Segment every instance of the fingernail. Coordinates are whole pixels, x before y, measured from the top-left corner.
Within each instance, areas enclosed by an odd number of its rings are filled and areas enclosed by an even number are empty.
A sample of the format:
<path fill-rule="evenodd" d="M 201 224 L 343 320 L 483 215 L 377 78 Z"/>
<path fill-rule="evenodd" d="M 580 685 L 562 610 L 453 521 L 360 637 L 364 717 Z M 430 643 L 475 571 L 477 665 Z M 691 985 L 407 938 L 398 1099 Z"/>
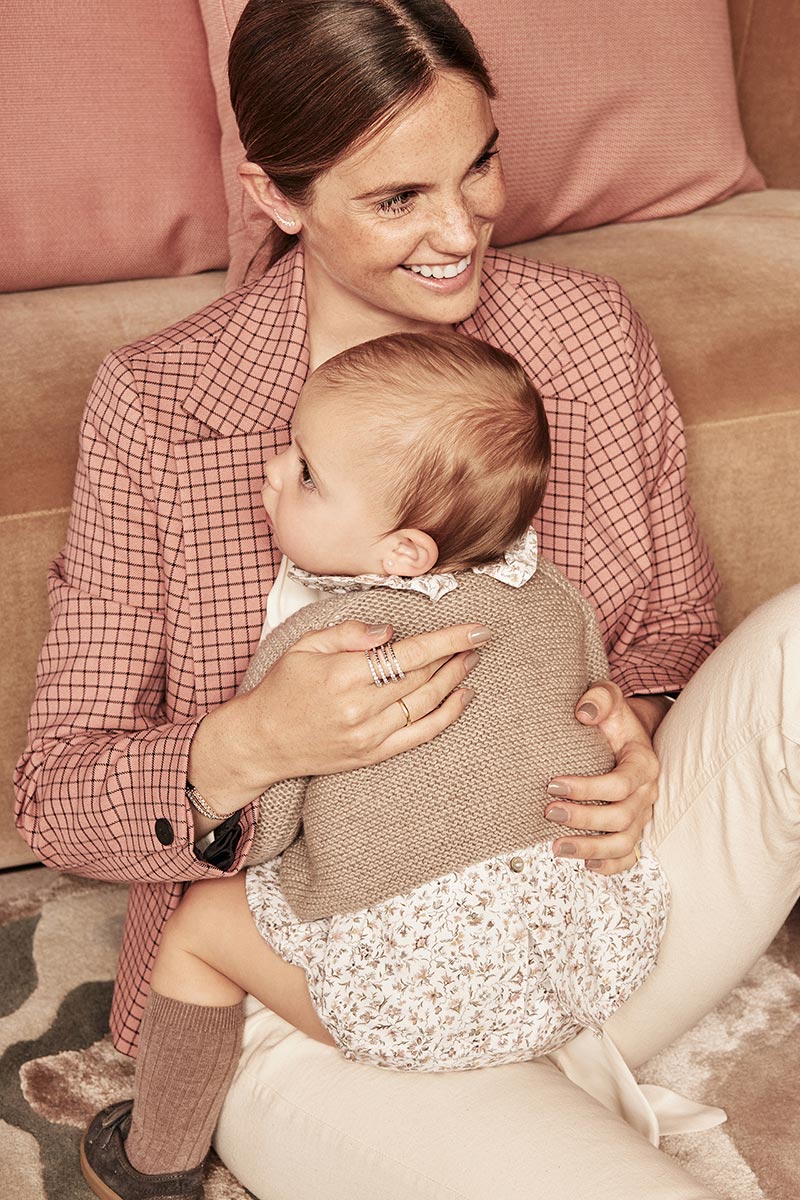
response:
<path fill-rule="evenodd" d="M 474 689 L 468 688 L 460 688 L 459 690 L 461 697 L 463 708 L 466 708 L 472 701 L 475 695 Z"/>
<path fill-rule="evenodd" d="M 468 641 L 474 645 L 485 643 L 491 638 L 491 630 L 487 627 L 483 626 L 479 626 L 468 635 Z"/>
<path fill-rule="evenodd" d="M 578 708 L 578 713 L 586 716 L 590 719 L 596 718 L 598 714 L 597 706 L 591 702 L 586 702 Z"/>
<path fill-rule="evenodd" d="M 576 845 L 572 843 L 567 842 L 559 845 L 555 852 L 557 856 L 564 856 L 566 857 L 575 856 L 577 849 Z"/>
<path fill-rule="evenodd" d="M 603 867 L 604 860 L 591 859 L 586 861 L 586 866 L 591 869 L 597 869 Z"/>
<path fill-rule="evenodd" d="M 385 635 L 388 633 L 389 628 L 388 624 L 377 624 L 368 626 L 367 632 L 370 636 Z"/>
<path fill-rule="evenodd" d="M 546 819 L 557 823 L 566 824 L 569 818 L 569 814 L 567 810 L 563 808 L 557 807 L 545 812 Z"/>
<path fill-rule="evenodd" d="M 469 672 L 475 667 L 480 660 L 480 655 L 478 651 L 473 651 L 468 655 L 464 661 L 464 665 Z"/>
<path fill-rule="evenodd" d="M 557 796 L 568 797 L 570 793 L 568 784 L 555 781 L 548 784 L 547 789 L 548 795 Z"/>

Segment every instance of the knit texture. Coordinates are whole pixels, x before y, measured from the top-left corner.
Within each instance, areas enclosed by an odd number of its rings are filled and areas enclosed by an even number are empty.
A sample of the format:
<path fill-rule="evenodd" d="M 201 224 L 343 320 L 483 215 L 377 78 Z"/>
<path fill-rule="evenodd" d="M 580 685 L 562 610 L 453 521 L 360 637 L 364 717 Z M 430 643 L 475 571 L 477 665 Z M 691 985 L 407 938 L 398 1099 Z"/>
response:
<path fill-rule="evenodd" d="M 491 856 L 554 838 L 566 829 L 544 819 L 548 781 L 556 774 L 602 774 L 613 767 L 614 758 L 602 734 L 574 719 L 575 704 L 590 684 L 607 676 L 608 667 L 599 631 L 590 606 L 556 568 L 540 559 L 535 575 L 519 590 L 473 572 L 458 573 L 459 587 L 435 603 L 416 593 L 378 588 L 334 597 L 302 609 L 265 639 L 254 656 L 242 688 L 252 689 L 280 656 L 305 632 L 351 619 L 372 623 L 392 622 L 396 640 L 451 624 L 486 623 L 493 634 L 469 680 L 477 695 L 461 717 L 433 741 L 382 763 L 343 774 L 282 781 L 261 796 L 258 824 L 247 862 L 263 862 L 283 852 L 279 882 L 292 908 L 301 920 L 355 911 Z"/>
<path fill-rule="evenodd" d="M 132 1121 L 125 1148 L 130 1164 L 147 1175 L 189 1170 L 202 1162 L 207 1155 L 221 1107 L 240 1055 L 243 1025 L 243 1003 L 220 1007 L 193 1005 L 150 991 L 143 1019 L 140 1046 L 136 1067 Z"/>

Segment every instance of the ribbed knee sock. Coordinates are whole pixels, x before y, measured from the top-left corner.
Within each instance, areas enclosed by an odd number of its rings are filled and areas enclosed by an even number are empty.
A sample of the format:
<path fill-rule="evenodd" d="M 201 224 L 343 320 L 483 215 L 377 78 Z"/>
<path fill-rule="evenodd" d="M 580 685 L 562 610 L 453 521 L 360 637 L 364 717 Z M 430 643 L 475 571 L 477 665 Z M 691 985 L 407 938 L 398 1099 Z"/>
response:
<path fill-rule="evenodd" d="M 174 1000 L 151 991 L 144 1014 L 135 1075 L 132 1123 L 125 1145 L 128 1158 L 135 1170 L 150 1174 L 187 1170 L 199 1164 L 207 1154 L 221 1107 L 240 1055 L 243 1021 L 243 1003 L 224 1007 L 206 1007 Z"/>

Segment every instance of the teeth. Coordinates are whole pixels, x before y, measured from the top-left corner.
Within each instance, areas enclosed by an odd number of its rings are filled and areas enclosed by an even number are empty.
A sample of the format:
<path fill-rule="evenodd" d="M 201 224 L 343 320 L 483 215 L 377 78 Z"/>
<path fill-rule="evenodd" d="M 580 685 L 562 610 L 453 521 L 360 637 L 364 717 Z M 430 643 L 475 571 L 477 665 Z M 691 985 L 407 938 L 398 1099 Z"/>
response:
<path fill-rule="evenodd" d="M 432 277 L 438 279 L 453 278 L 464 272 L 470 264 L 471 260 L 471 254 L 454 264 L 447 264 L 443 266 L 437 265 L 432 266 L 413 264 L 408 269 L 415 273 L 427 278 Z"/>

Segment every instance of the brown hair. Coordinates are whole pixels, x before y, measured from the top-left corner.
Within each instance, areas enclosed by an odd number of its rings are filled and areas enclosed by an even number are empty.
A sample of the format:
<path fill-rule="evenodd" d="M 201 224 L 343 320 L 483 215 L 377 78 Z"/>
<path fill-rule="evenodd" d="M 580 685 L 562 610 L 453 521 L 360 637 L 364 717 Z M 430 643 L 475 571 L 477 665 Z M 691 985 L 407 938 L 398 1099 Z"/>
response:
<path fill-rule="evenodd" d="M 326 387 L 345 392 L 362 407 L 384 496 L 395 497 L 393 529 L 416 528 L 429 534 L 439 547 L 438 569 L 464 569 L 494 561 L 527 529 L 542 502 L 549 474 L 550 444 L 546 414 L 539 394 L 519 364 L 509 354 L 486 343 L 449 333 L 393 334 L 354 346 L 329 360 L 314 373 Z"/>
<path fill-rule="evenodd" d="M 231 39 L 228 63 L 231 99 L 247 159 L 261 167 L 290 201 L 307 204 L 315 180 L 345 154 L 431 88 L 442 70 L 461 71 L 493 97 L 495 93 L 489 73 L 467 29 L 445 0 L 249 0 Z M 295 237 L 275 228 L 269 236 L 268 268 L 294 244 Z"/>

